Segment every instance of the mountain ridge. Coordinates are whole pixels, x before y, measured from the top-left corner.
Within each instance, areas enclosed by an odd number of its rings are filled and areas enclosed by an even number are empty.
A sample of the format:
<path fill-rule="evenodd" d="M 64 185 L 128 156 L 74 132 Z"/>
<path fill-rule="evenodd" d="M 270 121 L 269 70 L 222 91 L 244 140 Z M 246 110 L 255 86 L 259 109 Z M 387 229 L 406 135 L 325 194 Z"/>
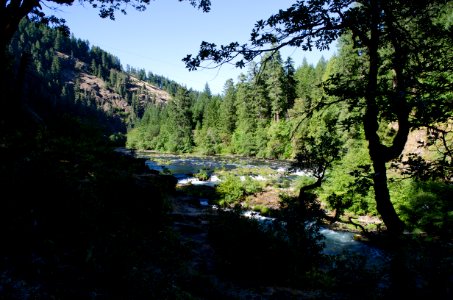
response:
<path fill-rule="evenodd" d="M 130 115 L 133 111 L 132 101 L 128 101 L 128 99 L 117 92 L 103 79 L 95 75 L 90 69 L 88 63 L 76 57 L 72 57 L 64 52 L 56 51 L 56 55 L 63 63 L 63 68 L 61 72 L 64 84 L 72 85 L 75 89 L 79 89 L 96 101 L 96 106 L 106 112 L 112 111 L 116 114 Z M 137 95 L 139 109 L 144 110 L 150 104 L 155 104 L 164 105 L 173 97 L 168 92 L 148 82 L 139 79 L 129 73 L 111 68 L 110 71 L 116 72 L 129 78 L 126 88 L 127 92 Z"/>

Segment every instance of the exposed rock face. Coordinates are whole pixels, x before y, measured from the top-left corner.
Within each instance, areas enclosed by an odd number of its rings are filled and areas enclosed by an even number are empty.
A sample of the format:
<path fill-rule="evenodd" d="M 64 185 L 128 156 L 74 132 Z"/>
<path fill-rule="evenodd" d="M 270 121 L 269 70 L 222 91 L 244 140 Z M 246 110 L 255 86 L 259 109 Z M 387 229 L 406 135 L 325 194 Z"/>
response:
<path fill-rule="evenodd" d="M 153 101 L 153 103 L 161 104 L 165 104 L 169 101 L 171 97 L 169 93 L 147 82 L 142 81 L 136 78 L 131 76 L 130 78 L 131 80 L 130 89 L 128 90 L 133 91 L 139 91 L 141 87 L 143 92 L 139 93 L 139 97 L 142 99 L 146 98 L 148 96 L 149 98 L 150 96 Z"/>
<path fill-rule="evenodd" d="M 127 118 L 133 111 L 131 100 L 126 99 L 112 88 L 101 78 L 92 73 L 88 64 L 76 58 L 71 57 L 65 53 L 57 52 L 57 54 L 61 60 L 63 68 L 61 73 L 64 81 L 69 85 L 73 85 L 77 84 L 79 89 L 83 91 L 95 101 L 97 107 L 105 111 L 120 115 L 123 120 Z M 171 95 L 167 92 L 147 82 L 138 79 L 122 71 L 117 72 L 128 78 L 127 83 L 126 90 L 131 93 L 137 94 L 138 102 L 139 107 L 143 110 L 151 103 L 156 104 L 165 104 L 171 99 Z"/>

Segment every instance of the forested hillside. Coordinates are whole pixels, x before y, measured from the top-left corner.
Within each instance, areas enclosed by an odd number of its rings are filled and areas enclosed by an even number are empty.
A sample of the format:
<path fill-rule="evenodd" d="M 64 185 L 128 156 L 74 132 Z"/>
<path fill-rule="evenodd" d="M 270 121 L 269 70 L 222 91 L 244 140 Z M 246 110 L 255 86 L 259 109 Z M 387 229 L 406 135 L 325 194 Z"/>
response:
<path fill-rule="evenodd" d="M 26 79 L 23 83 L 23 101 L 32 98 L 29 93 L 41 95 L 41 101 L 33 100 L 33 109 L 44 113 L 48 110 L 72 111 L 77 114 L 96 116 L 109 134 L 125 134 L 127 128 L 132 126 L 136 120 L 141 118 L 145 109 L 151 104 L 158 106 L 167 103 L 180 85 L 170 79 L 128 66 L 125 70 L 118 58 L 96 46 L 91 46 L 89 42 L 77 38 L 73 36 L 68 37 L 62 31 L 25 20 L 20 23 L 19 29 L 13 38 L 9 48 L 14 58 L 13 70 L 18 70 L 22 67 L 26 69 Z M 53 99 L 48 102 L 45 98 Z"/>

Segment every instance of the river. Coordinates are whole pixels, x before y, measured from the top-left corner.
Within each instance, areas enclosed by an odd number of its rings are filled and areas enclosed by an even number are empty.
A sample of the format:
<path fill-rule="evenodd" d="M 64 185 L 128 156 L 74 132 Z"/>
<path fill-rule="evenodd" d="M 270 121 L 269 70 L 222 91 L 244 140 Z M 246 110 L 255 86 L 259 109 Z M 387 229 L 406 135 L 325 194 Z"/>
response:
<path fill-rule="evenodd" d="M 178 184 L 208 185 L 213 186 L 217 185 L 220 181 L 219 177 L 216 173 L 217 170 L 222 170 L 233 171 L 236 169 L 247 169 L 248 175 L 257 180 L 265 180 L 268 178 L 276 178 L 294 180 L 299 176 L 308 174 L 300 170 L 292 170 L 290 161 L 267 160 L 251 158 L 237 157 L 199 156 L 193 156 L 166 154 L 151 153 L 147 152 L 137 152 L 136 155 L 147 159 L 146 164 L 150 169 L 162 172 L 170 173 L 178 179 Z M 375 265 L 381 265 L 387 261 L 389 256 L 384 250 L 369 245 L 369 244 L 354 239 L 354 233 L 343 231 L 337 231 L 326 228 L 321 228 L 321 234 L 325 237 L 324 241 L 325 245 L 323 252 L 327 255 L 340 255 L 346 253 L 366 256 L 368 264 Z M 210 171 L 210 179 L 206 181 L 201 181 L 192 176 L 203 169 Z M 245 215 L 258 217 L 263 221 L 267 218 L 256 213 L 245 212 Z M 209 205 L 205 199 L 200 199 L 200 204 L 203 206 Z M 262 169 L 266 169 L 266 176 L 262 175 Z"/>

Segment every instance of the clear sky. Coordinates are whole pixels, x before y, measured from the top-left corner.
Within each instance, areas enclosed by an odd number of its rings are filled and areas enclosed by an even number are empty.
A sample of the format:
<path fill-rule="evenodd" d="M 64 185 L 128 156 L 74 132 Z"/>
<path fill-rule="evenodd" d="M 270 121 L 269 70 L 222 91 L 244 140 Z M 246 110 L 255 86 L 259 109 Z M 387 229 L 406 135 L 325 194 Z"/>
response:
<path fill-rule="evenodd" d="M 266 19 L 280 9 L 285 9 L 291 6 L 295 1 L 287 0 L 213 0 L 210 13 L 205 13 L 191 6 L 188 1 L 182 2 L 175 0 L 155 0 L 150 3 L 144 12 L 137 12 L 131 6 L 127 11 L 127 15 L 123 15 L 118 11 L 115 22 L 109 19 L 101 19 L 98 15 L 98 11 L 87 4 L 82 5 L 77 2 L 72 6 L 57 6 L 58 10 L 52 13 L 58 17 L 66 19 L 68 26 L 75 37 L 89 41 L 90 45 L 97 46 L 119 58 L 123 66 L 129 65 L 135 68 L 144 69 L 158 75 L 162 75 L 187 87 L 202 91 L 207 83 L 214 94 L 219 94 L 223 92 L 225 81 L 231 78 L 237 83 L 237 78 L 240 73 L 246 73 L 247 69 L 237 69 L 227 64 L 215 70 L 200 69 L 196 71 L 188 71 L 182 59 L 188 54 L 197 54 L 201 41 L 213 42 L 218 45 L 225 44 L 235 41 L 246 43 L 249 39 L 250 33 L 256 21 L 262 19 Z M 327 59 L 337 50 L 334 46 L 330 51 L 325 51 L 321 53 L 317 51 L 305 52 L 295 48 L 290 48 L 280 51 L 284 60 L 290 55 L 295 63 L 296 68 L 301 65 L 304 56 L 310 64 L 316 64 L 322 55 Z"/>

